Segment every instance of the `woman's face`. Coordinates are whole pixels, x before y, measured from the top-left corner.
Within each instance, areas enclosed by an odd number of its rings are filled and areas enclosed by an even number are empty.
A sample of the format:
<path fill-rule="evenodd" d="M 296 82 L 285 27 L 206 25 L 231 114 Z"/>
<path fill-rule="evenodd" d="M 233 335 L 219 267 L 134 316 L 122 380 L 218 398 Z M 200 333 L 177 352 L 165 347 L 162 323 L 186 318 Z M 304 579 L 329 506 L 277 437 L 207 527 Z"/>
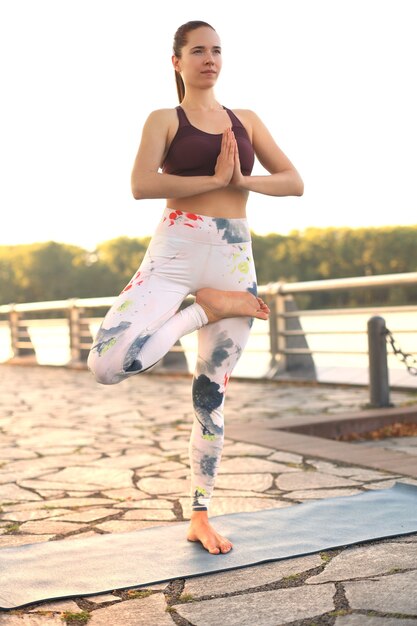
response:
<path fill-rule="evenodd" d="M 212 87 L 215 83 L 220 72 L 222 64 L 220 39 L 216 32 L 208 27 L 201 27 L 188 33 L 188 39 L 187 43 L 182 50 L 182 56 L 179 58 L 173 55 L 172 59 L 175 70 L 180 72 L 183 80 L 186 85 L 202 88 Z"/>

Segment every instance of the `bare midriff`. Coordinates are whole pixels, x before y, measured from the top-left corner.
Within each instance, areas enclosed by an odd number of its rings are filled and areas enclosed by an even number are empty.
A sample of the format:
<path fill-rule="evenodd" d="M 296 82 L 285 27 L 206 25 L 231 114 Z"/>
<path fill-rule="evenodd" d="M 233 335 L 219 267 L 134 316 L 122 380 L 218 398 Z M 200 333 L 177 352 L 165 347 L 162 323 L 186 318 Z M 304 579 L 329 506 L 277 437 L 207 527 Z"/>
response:
<path fill-rule="evenodd" d="M 246 217 L 246 207 L 248 196 L 248 191 L 225 187 L 221 189 L 211 191 L 207 193 L 199 194 L 183 198 L 167 199 L 166 207 L 185 212 L 190 212 L 211 217 L 223 217 L 229 219 Z"/>

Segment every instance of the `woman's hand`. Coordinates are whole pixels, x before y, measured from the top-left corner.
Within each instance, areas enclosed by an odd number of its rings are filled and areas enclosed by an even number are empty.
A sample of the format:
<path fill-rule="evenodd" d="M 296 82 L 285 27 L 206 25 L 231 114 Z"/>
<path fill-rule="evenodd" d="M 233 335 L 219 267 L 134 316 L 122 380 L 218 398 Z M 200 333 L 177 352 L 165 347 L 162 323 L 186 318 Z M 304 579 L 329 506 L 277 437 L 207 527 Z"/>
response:
<path fill-rule="evenodd" d="M 238 148 L 237 142 L 234 135 L 233 133 L 234 149 L 234 168 L 232 177 L 229 183 L 239 188 L 243 188 L 244 177 L 241 171 L 241 167 Z"/>
<path fill-rule="evenodd" d="M 227 186 L 230 182 L 234 173 L 235 163 L 235 138 L 230 128 L 223 133 L 221 145 L 221 149 L 216 162 L 214 177 L 218 180 L 221 186 Z"/>

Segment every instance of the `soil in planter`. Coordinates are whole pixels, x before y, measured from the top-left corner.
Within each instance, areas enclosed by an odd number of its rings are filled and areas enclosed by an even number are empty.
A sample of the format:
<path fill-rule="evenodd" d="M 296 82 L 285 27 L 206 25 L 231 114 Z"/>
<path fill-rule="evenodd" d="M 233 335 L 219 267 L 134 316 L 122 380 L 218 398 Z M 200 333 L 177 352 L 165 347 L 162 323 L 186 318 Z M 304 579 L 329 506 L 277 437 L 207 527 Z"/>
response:
<path fill-rule="evenodd" d="M 354 432 L 341 435 L 337 437 L 337 440 L 342 441 L 378 440 L 395 437 L 417 436 L 417 423 L 413 423 L 395 422 L 397 423 L 390 424 L 375 430 L 359 433 Z"/>

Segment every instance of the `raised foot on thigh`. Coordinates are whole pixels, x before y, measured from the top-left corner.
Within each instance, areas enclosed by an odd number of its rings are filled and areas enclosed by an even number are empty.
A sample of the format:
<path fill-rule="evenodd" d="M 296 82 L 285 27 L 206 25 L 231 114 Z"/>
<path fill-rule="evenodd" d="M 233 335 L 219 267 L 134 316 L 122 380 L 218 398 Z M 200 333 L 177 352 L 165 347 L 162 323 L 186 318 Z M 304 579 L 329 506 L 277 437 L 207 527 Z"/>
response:
<path fill-rule="evenodd" d="M 252 293 L 245 291 L 225 291 L 209 288 L 203 288 L 196 292 L 196 301 L 206 312 L 209 322 L 213 322 L 225 318 L 244 316 L 253 317 L 260 319 L 267 320 L 270 312 L 269 308 L 260 297 L 256 297 Z"/>
<path fill-rule="evenodd" d="M 228 539 L 216 532 L 210 523 L 205 519 L 200 519 L 192 519 L 187 534 L 187 540 L 195 542 L 200 541 L 203 546 L 209 553 L 214 554 L 227 553 L 232 549 L 233 545 Z"/>

